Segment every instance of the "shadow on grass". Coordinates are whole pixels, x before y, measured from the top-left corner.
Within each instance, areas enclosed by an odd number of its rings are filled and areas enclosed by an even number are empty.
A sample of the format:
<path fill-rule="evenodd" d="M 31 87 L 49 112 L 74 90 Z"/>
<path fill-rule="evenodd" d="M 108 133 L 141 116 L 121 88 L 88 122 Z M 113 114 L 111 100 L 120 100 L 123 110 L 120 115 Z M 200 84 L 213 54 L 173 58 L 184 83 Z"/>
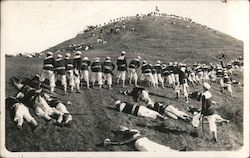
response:
<path fill-rule="evenodd" d="M 155 96 L 169 99 L 170 100 L 174 100 L 174 98 L 169 97 L 165 95 L 162 95 L 150 92 L 149 94 L 153 96 Z"/>
<path fill-rule="evenodd" d="M 112 110 L 117 112 L 117 110 L 113 107 L 106 107 L 107 109 Z"/>
<path fill-rule="evenodd" d="M 189 135 L 193 137 L 197 137 L 198 135 L 198 133 L 194 131 L 189 132 L 189 131 L 180 130 L 176 129 L 170 129 L 165 127 L 161 125 L 157 125 L 150 127 L 153 128 L 153 129 L 162 133 L 167 133 L 167 134 L 171 133 L 175 135 L 178 135 L 185 134 Z"/>
<path fill-rule="evenodd" d="M 96 147 L 100 147 L 98 148 L 105 147 L 104 144 L 105 143 L 99 143 L 94 146 Z"/>

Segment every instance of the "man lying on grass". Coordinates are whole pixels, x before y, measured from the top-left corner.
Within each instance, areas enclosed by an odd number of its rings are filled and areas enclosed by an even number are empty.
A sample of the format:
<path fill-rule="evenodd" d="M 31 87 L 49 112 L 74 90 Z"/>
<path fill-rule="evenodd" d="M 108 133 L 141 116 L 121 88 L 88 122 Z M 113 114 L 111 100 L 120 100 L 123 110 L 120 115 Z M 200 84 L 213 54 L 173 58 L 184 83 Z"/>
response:
<path fill-rule="evenodd" d="M 10 115 L 13 116 L 13 121 L 16 123 L 18 128 L 21 129 L 23 124 L 25 119 L 31 126 L 31 127 L 34 132 L 38 125 L 37 122 L 31 115 L 28 108 L 17 98 L 13 97 L 9 97 L 7 98 L 6 99 L 6 105 L 9 109 L 10 111 Z"/>
<path fill-rule="evenodd" d="M 167 118 L 157 112 L 148 108 L 147 107 L 135 104 L 131 104 L 126 102 L 122 102 L 121 100 L 117 100 L 114 104 L 116 105 L 115 110 L 129 114 L 131 114 L 137 116 L 150 118 L 154 119 L 159 118 L 164 120 Z"/>
<path fill-rule="evenodd" d="M 142 135 L 141 134 L 138 130 L 134 129 L 128 129 L 127 127 L 121 126 L 120 125 L 120 129 L 113 131 L 112 131 L 115 135 L 114 141 L 112 141 L 108 138 L 107 137 L 104 141 L 104 146 L 111 145 L 120 145 L 129 144 L 133 144 L 136 150 L 140 151 L 149 152 L 173 152 L 184 151 L 186 150 L 186 146 L 184 149 L 180 150 L 175 150 L 170 148 L 170 147 L 160 144 L 149 139 L 146 136 Z"/>
<path fill-rule="evenodd" d="M 40 117 L 44 119 L 45 119 L 46 123 L 48 123 L 52 121 L 55 115 L 57 119 L 55 123 L 58 125 L 62 126 L 62 123 L 67 124 L 72 120 L 72 117 L 67 110 L 65 105 L 61 102 L 55 99 L 50 98 L 50 97 L 47 93 L 43 92 L 43 89 L 37 89 L 33 88 L 28 85 L 22 85 L 21 80 L 17 80 L 12 78 L 12 82 L 15 87 L 19 90 L 19 92 L 16 97 L 21 99 L 19 100 L 24 104 L 30 107 L 34 108 L 36 114 Z"/>
<path fill-rule="evenodd" d="M 149 95 L 148 91 L 144 88 L 139 87 L 135 87 L 130 91 L 121 91 L 120 93 L 125 95 L 132 96 L 133 100 L 133 101 L 138 102 L 138 101 L 142 101 L 146 103 L 148 108 L 160 114 L 161 115 L 166 115 L 174 119 L 178 119 L 178 118 L 182 119 L 186 121 L 190 121 L 191 119 L 191 117 L 187 114 L 185 112 L 181 111 L 177 108 L 172 105 L 163 105 L 162 103 L 153 101 L 149 96 Z"/>
<path fill-rule="evenodd" d="M 147 105 L 147 107 L 153 110 L 158 112 L 163 115 L 165 115 L 176 120 L 179 119 L 181 119 L 185 121 L 190 122 L 192 119 L 192 117 L 188 115 L 188 114 L 183 111 L 182 111 L 170 104 L 165 104 L 158 102 L 156 102 L 152 101 L 152 103 Z"/>

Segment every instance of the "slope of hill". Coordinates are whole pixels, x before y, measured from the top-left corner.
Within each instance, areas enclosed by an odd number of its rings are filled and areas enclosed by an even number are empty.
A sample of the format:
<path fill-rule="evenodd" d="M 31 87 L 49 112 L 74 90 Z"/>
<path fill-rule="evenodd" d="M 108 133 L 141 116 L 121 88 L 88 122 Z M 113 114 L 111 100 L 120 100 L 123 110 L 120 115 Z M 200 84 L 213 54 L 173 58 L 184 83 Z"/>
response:
<path fill-rule="evenodd" d="M 187 150 L 200 150 L 204 151 L 211 150 L 215 151 L 226 150 L 239 150 L 243 144 L 243 91 L 242 87 L 233 87 L 235 92 L 232 98 L 225 93 L 220 93 L 219 88 L 219 84 L 214 84 L 212 90 L 214 98 L 218 103 L 215 108 L 218 113 L 230 120 L 229 124 L 218 125 L 218 132 L 219 142 L 215 143 L 210 142 L 209 134 L 204 135 L 200 134 L 199 138 L 193 135 L 193 128 L 187 123 L 182 121 L 169 119 L 165 121 L 147 119 L 117 112 L 108 107 L 113 107 L 114 99 L 119 99 L 132 102 L 129 97 L 120 95 L 118 91 L 132 89 L 132 85 L 123 88 L 119 85 L 114 85 L 112 91 L 105 88 L 100 91 L 95 89 L 87 90 L 84 88 L 82 94 L 72 93 L 65 97 L 60 89 L 56 89 L 57 97 L 63 101 L 70 101 L 74 104 L 68 107 L 69 112 L 74 113 L 72 123 L 70 127 L 59 127 L 52 125 L 45 125 L 44 120 L 35 116 L 34 111 L 29 110 L 41 126 L 35 133 L 32 133 L 29 126 L 25 123 L 22 130 L 17 129 L 12 121 L 7 108 L 6 113 L 6 148 L 10 151 L 134 151 L 133 145 L 110 146 L 104 147 L 97 144 L 102 143 L 105 138 L 113 136 L 111 130 L 117 128 L 121 125 L 137 129 L 154 141 L 168 146 L 174 149 L 180 149 L 187 146 Z M 179 61 L 189 58 L 186 63 L 191 63 L 195 61 L 208 63 L 211 62 L 217 62 L 222 53 L 231 58 L 243 54 L 243 46 L 242 42 L 217 31 L 206 29 L 200 25 L 186 21 L 169 17 L 155 17 L 154 16 L 140 18 L 136 17 L 114 23 L 121 26 L 123 22 L 126 24 L 126 30 L 122 29 L 116 33 L 110 33 L 110 27 L 115 25 L 113 23 L 102 27 L 102 39 L 108 43 L 96 43 L 101 28 L 93 30 L 96 36 L 91 36 L 91 31 L 72 39 L 66 41 L 48 50 L 55 52 L 61 50 L 69 48 L 69 45 L 91 45 L 91 49 L 84 51 L 82 56 L 88 56 L 92 61 L 94 57 L 101 57 L 102 61 L 106 56 L 110 56 L 114 60 L 119 56 L 121 50 L 126 50 L 128 60 L 138 55 L 152 63 L 159 59 L 164 62 L 175 61 Z M 42 70 L 42 58 L 32 58 L 19 57 L 6 57 L 6 96 L 16 95 L 16 91 L 10 82 L 10 77 L 15 76 L 23 78 L 32 76 L 36 73 L 40 74 Z M 193 100 L 187 105 L 182 97 L 178 100 L 174 100 L 175 95 L 173 89 L 169 88 L 163 89 L 154 89 L 146 86 L 151 94 L 153 99 L 172 104 L 185 112 L 188 105 L 193 105 L 200 108 L 200 103 Z M 201 86 L 190 87 L 191 91 L 201 90 Z M 243 74 L 239 73 L 234 75 L 242 82 Z M 205 124 L 205 132 L 209 133 L 209 129 L 207 124 Z M 129 30 L 132 24 L 135 29 L 134 31 Z"/>
<path fill-rule="evenodd" d="M 209 61 L 218 62 L 218 58 L 223 52 L 229 59 L 243 54 L 243 42 L 229 36 L 196 23 L 170 17 L 157 17 L 154 16 L 150 17 L 134 17 L 128 20 L 119 21 L 93 30 L 96 36 L 91 36 L 91 31 L 87 32 L 83 35 L 79 35 L 56 46 L 48 49 L 54 51 L 66 48 L 70 45 L 75 45 L 82 44 L 91 45 L 96 50 L 112 52 L 119 52 L 126 49 L 128 53 L 128 57 L 134 57 L 135 55 L 146 54 L 150 57 L 144 59 L 148 60 L 149 59 L 153 61 L 157 59 L 161 59 L 166 62 L 173 61 L 181 61 L 189 57 L 196 61 L 206 63 Z M 122 30 L 122 27 L 118 33 L 110 33 L 110 28 L 114 28 L 116 26 L 122 26 L 122 23 L 125 23 L 126 28 Z M 102 29 L 101 38 L 108 43 L 102 44 L 96 42 L 100 34 L 100 29 Z M 135 31 L 130 30 L 131 26 L 134 26 Z M 93 52 L 90 50 L 85 52 L 88 56 L 88 52 Z M 162 59 L 163 56 L 167 56 L 168 58 Z M 187 60 L 187 62 L 194 62 L 191 60 Z"/>

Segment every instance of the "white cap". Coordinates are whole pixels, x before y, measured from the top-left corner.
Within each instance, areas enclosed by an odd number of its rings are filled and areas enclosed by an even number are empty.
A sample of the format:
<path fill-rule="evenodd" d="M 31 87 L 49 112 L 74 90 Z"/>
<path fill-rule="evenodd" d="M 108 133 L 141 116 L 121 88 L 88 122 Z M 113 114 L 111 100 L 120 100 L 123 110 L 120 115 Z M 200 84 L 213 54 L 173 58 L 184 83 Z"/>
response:
<path fill-rule="evenodd" d="M 111 59 L 108 55 L 108 57 L 106 57 L 106 60 L 110 60 Z"/>
<path fill-rule="evenodd" d="M 58 53 L 57 58 L 62 58 L 62 56 L 63 55 L 59 54 Z"/>
<path fill-rule="evenodd" d="M 174 64 L 171 62 L 169 62 L 169 65 L 172 66 Z"/>
<path fill-rule="evenodd" d="M 122 125 L 120 125 L 119 128 L 120 131 L 125 131 L 130 129 Z"/>
<path fill-rule="evenodd" d="M 177 64 L 181 67 L 186 67 L 186 64 L 182 63 Z"/>
<path fill-rule="evenodd" d="M 205 82 L 204 81 L 203 86 L 204 88 L 208 90 L 211 88 L 210 84 Z"/>
<path fill-rule="evenodd" d="M 95 60 L 98 61 L 101 59 L 97 57 L 96 56 Z"/>
<path fill-rule="evenodd" d="M 162 62 L 159 60 L 157 60 L 157 63 L 160 64 Z"/>
<path fill-rule="evenodd" d="M 66 57 L 70 57 L 71 56 L 70 53 L 66 53 Z"/>
<path fill-rule="evenodd" d="M 139 130 L 135 129 L 132 129 L 129 131 L 133 132 L 140 133 Z"/>
<path fill-rule="evenodd" d="M 142 58 L 139 56 L 136 58 L 140 60 Z"/>
<path fill-rule="evenodd" d="M 121 53 L 125 55 L 127 53 L 125 51 L 121 51 Z"/>
<path fill-rule="evenodd" d="M 172 64 L 176 65 L 179 63 L 175 62 Z"/>
<path fill-rule="evenodd" d="M 141 62 L 146 63 L 148 62 L 144 60 Z"/>
<path fill-rule="evenodd" d="M 79 50 L 78 52 L 77 50 L 76 55 L 81 55 L 82 54 Z"/>
<path fill-rule="evenodd" d="M 196 111 L 192 114 L 197 115 L 199 113 Z"/>
<path fill-rule="evenodd" d="M 52 52 L 48 52 L 45 54 L 49 55 L 53 55 L 53 53 Z"/>
<path fill-rule="evenodd" d="M 72 103 L 73 102 L 69 101 L 68 100 L 67 105 L 72 105 Z"/>
<path fill-rule="evenodd" d="M 186 70 L 186 68 L 184 67 L 182 67 L 181 66 L 180 71 L 185 72 Z"/>
<path fill-rule="evenodd" d="M 89 58 L 88 57 L 84 57 L 83 60 L 89 60 Z"/>
<path fill-rule="evenodd" d="M 117 100 L 114 104 L 115 104 L 115 106 L 121 103 L 121 100 Z"/>

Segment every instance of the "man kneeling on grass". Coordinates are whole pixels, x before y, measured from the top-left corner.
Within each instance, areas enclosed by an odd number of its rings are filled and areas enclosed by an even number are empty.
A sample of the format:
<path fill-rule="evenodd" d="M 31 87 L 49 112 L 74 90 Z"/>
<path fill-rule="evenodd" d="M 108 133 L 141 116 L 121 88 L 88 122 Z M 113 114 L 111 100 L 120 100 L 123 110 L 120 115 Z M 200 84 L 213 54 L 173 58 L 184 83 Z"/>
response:
<path fill-rule="evenodd" d="M 120 94 L 127 95 L 127 96 L 131 96 L 134 102 L 145 101 L 143 102 L 149 103 L 147 102 L 152 102 L 151 97 L 150 99 L 148 90 L 144 89 L 146 88 L 140 87 L 134 87 L 133 89 L 129 91 L 129 90 L 124 91 L 120 91 Z"/>
<path fill-rule="evenodd" d="M 169 147 L 155 142 L 149 139 L 145 136 L 141 135 L 141 134 L 138 130 L 134 129 L 128 129 L 127 127 L 121 126 L 120 125 L 120 129 L 115 131 L 111 131 L 115 134 L 115 141 L 112 141 L 108 138 L 107 137 L 104 141 L 104 146 L 111 145 L 118 145 L 129 144 L 133 144 L 136 150 L 140 151 L 153 152 L 173 152 L 184 151 L 187 149 L 185 148 L 181 150 L 176 150 L 172 149 Z"/>

